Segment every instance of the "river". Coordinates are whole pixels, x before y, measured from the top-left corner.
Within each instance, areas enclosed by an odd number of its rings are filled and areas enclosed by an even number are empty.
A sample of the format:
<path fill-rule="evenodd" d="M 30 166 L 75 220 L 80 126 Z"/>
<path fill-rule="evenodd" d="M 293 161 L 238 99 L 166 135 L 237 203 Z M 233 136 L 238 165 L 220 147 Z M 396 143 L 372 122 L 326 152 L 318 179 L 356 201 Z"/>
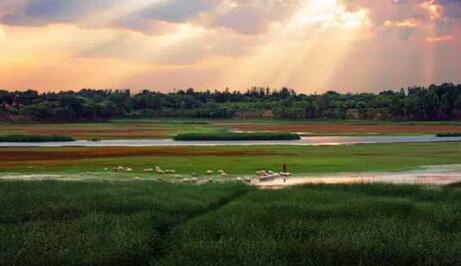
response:
<path fill-rule="evenodd" d="M 310 146 L 333 145 L 347 145 L 362 144 L 385 143 L 419 143 L 442 142 L 461 142 L 461 137 L 438 137 L 434 135 L 421 135 L 417 136 L 320 136 L 304 137 L 300 140 L 284 141 L 175 141 L 171 139 L 127 139 L 92 141 L 88 141 L 82 140 L 70 142 L 41 142 L 37 143 L 21 142 L 6 142 L 0 143 L 0 147 L 152 147 L 185 146 L 248 146 L 255 145 L 259 146 L 270 145 L 287 145 Z"/>

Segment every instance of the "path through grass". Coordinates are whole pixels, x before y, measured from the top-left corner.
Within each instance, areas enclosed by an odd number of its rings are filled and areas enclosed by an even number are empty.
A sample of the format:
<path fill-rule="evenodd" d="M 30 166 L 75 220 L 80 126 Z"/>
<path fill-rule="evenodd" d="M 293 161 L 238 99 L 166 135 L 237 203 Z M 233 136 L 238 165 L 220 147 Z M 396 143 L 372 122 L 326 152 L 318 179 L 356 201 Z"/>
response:
<path fill-rule="evenodd" d="M 236 184 L 220 184 L 202 186 L 165 184 L 152 182 L 0 182 L 0 265 L 231 265 L 461 265 L 461 191 L 456 188 L 436 188 L 412 186 L 372 185 L 338 186 L 306 186 L 274 191 L 261 191 Z"/>

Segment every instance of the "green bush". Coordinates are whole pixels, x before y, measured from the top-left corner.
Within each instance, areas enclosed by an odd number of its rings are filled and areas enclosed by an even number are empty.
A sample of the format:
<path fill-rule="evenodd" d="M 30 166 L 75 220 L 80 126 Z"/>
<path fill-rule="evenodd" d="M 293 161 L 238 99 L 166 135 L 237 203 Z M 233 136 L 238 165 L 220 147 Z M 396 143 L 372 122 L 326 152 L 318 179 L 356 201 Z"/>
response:
<path fill-rule="evenodd" d="M 445 133 L 441 133 L 437 134 L 437 137 L 461 137 L 461 132 L 449 132 Z"/>
<path fill-rule="evenodd" d="M 225 132 L 221 133 L 192 133 L 180 134 L 174 137 L 174 140 L 179 141 L 251 141 L 249 140 L 258 141 L 264 141 L 287 140 L 298 140 L 301 138 L 298 134 L 278 132 L 264 132 L 246 133 L 242 133 Z"/>
<path fill-rule="evenodd" d="M 61 142 L 74 141 L 76 140 L 71 137 L 66 136 L 50 135 L 7 135 L 3 136 L 0 136 L 0 142 Z"/>

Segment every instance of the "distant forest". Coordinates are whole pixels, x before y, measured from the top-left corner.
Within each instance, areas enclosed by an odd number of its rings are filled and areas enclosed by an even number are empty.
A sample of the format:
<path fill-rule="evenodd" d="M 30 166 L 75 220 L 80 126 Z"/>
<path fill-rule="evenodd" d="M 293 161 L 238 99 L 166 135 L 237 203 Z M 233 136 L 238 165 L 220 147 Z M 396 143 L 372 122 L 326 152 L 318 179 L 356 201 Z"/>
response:
<path fill-rule="evenodd" d="M 88 121 L 107 120 L 113 118 L 155 118 L 166 117 L 189 118 L 266 118 L 289 119 L 353 119 L 378 120 L 461 120 L 461 84 L 457 85 L 446 83 L 427 87 L 412 87 L 398 91 L 389 90 L 378 93 L 352 93 L 343 94 L 332 91 L 321 94 L 298 94 L 293 89 L 284 88 L 276 90 L 268 88 L 253 88 L 243 92 L 225 90 L 221 91 L 197 91 L 193 89 L 181 90 L 171 93 L 163 93 L 146 90 L 133 95 L 129 90 L 107 90 L 83 89 L 78 92 L 55 92 L 39 93 L 33 90 L 11 92 L 13 91 L 0 90 L 0 121 Z"/>

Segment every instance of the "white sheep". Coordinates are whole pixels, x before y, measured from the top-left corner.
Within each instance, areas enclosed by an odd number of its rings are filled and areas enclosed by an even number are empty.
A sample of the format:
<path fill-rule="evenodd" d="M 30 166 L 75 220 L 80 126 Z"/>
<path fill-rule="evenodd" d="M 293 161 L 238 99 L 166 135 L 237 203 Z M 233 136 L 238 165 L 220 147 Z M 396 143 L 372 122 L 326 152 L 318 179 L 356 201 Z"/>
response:
<path fill-rule="evenodd" d="M 211 170 L 207 170 L 206 173 L 207 175 L 211 175 L 215 172 Z"/>
<path fill-rule="evenodd" d="M 160 169 L 156 169 L 155 172 L 158 174 L 165 174 L 165 172 L 164 171 Z"/>

